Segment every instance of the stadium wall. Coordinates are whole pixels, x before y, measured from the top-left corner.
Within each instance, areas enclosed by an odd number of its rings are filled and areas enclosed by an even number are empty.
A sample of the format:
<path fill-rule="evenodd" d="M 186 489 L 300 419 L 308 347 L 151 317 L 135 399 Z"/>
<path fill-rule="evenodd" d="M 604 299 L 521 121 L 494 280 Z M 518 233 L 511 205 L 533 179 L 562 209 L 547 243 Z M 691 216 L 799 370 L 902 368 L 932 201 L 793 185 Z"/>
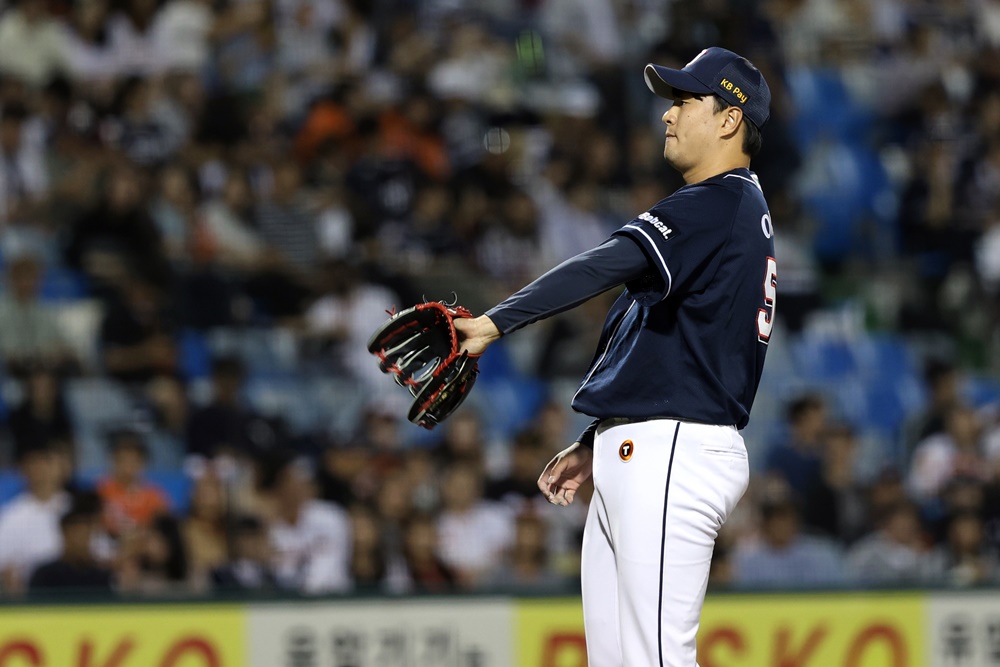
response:
<path fill-rule="evenodd" d="M 11 605 L 0 609 L 0 667 L 508 667 L 583 667 L 587 665 L 579 600 L 572 598 L 434 598 L 286 601 L 239 604 L 189 603 L 28 606 Z M 699 640 L 700 667 L 988 667 L 1000 664 L 1000 598 L 985 592 L 906 592 L 902 593 L 822 593 L 713 595 L 706 605 Z"/>

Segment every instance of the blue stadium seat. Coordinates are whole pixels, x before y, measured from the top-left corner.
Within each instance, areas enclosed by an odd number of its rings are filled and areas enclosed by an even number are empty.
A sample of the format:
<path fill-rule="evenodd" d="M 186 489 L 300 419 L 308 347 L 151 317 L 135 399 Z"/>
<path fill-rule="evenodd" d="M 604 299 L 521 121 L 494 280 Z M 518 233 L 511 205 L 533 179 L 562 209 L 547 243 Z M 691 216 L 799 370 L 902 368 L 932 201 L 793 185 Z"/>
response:
<path fill-rule="evenodd" d="M 0 506 L 14 498 L 24 490 L 24 480 L 18 472 L 11 470 L 0 470 Z"/>
<path fill-rule="evenodd" d="M 180 357 L 179 361 L 182 375 L 188 380 L 201 379 L 209 376 L 211 371 L 212 354 L 207 340 L 202 333 L 192 329 L 183 330 L 178 339 Z"/>
<path fill-rule="evenodd" d="M 160 487 L 167 495 L 171 510 L 178 515 L 182 516 L 186 514 L 190 508 L 191 492 L 193 485 L 192 480 L 180 470 L 152 470 L 147 473 L 146 480 Z"/>
<path fill-rule="evenodd" d="M 85 298 L 89 295 L 89 285 L 87 279 L 82 273 L 60 266 L 50 266 L 45 272 L 42 282 L 39 298 L 43 301 L 73 301 Z"/>

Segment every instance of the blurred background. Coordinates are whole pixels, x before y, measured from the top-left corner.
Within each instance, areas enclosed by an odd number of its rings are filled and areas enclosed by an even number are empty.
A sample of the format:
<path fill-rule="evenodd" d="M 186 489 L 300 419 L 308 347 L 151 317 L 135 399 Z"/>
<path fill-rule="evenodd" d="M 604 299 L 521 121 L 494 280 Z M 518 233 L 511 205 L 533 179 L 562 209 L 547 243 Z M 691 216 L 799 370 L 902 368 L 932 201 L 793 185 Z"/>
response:
<path fill-rule="evenodd" d="M 774 220 L 779 271 L 778 323 L 746 437 L 754 482 L 719 541 L 711 582 L 715 590 L 868 587 L 976 587 L 1000 580 L 1000 1 L 977 0 L 6 0 L 0 19 L 0 595 L 14 601 L 39 592 L 100 591 L 129 599 L 257 594 L 546 592 L 575 594 L 588 492 L 569 508 L 550 507 L 534 488 L 539 470 L 589 422 L 567 406 L 589 364 L 611 294 L 506 338 L 484 357 L 477 389 L 458 414 L 430 433 L 405 421 L 409 395 L 385 377 L 363 347 L 388 310 L 428 299 L 457 300 L 480 313 L 556 263 L 593 246 L 681 184 L 661 160 L 663 102 L 647 91 L 640 70 L 649 61 L 679 67 L 712 44 L 745 54 L 764 72 L 774 96 L 762 152 L 754 162 Z"/>

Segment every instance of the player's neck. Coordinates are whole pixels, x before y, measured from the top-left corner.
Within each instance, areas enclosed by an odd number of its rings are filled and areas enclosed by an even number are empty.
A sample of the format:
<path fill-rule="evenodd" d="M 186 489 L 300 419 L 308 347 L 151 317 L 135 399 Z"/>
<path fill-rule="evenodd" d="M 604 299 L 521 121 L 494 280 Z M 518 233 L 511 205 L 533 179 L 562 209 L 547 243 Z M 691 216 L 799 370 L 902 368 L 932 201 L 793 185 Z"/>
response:
<path fill-rule="evenodd" d="M 682 173 L 682 177 L 686 185 L 700 182 L 729 171 L 740 168 L 749 168 L 749 157 L 741 153 L 737 156 L 725 155 L 715 159 L 701 163 Z"/>

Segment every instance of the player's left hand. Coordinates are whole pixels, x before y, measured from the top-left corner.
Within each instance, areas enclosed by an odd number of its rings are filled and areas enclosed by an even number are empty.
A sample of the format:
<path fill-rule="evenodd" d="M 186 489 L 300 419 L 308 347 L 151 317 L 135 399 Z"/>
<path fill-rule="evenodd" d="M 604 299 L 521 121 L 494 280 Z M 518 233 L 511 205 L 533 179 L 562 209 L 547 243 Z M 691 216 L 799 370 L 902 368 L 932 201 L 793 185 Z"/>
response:
<path fill-rule="evenodd" d="M 593 451 L 577 442 L 555 456 L 544 468 L 537 482 L 538 487 L 550 502 L 557 505 L 566 506 L 572 503 L 577 491 L 584 482 L 591 477 L 593 462 Z"/>

